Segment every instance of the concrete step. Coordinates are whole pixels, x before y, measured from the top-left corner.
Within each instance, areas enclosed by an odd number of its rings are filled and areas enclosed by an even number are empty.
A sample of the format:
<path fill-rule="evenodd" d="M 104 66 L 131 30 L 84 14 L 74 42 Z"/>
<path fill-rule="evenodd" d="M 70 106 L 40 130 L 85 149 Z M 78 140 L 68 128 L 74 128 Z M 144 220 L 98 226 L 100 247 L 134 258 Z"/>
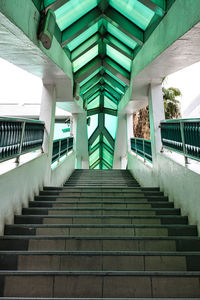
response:
<path fill-rule="evenodd" d="M 100 208 L 96 207 L 84 208 L 71 207 L 65 208 L 54 208 L 50 207 L 46 208 L 42 207 L 33 207 L 31 208 L 23 208 L 22 213 L 25 215 L 29 214 L 28 215 L 32 214 L 37 215 L 91 215 L 128 215 L 136 215 L 134 216 L 141 215 L 152 215 L 150 216 L 159 215 L 180 215 L 180 209 L 172 208 Z"/>
<path fill-rule="evenodd" d="M 36 299 L 43 300 L 151 300 L 156 298 L 93 298 L 95 297 L 91 298 L 40 298 L 42 297 Z M 19 297 L 21 298 L 15 297 L 1 297 L 2 300 L 35 300 L 35 298 L 29 298 Z M 199 300 L 199 298 L 181 298 L 181 300 Z M 163 298 L 162 296 L 162 300 L 172 300 L 172 298 Z M 173 300 L 180 300 L 180 298 L 173 298 Z"/>
<path fill-rule="evenodd" d="M 137 201 L 138 199 L 135 201 L 130 200 L 128 201 L 108 201 L 110 200 L 104 201 L 95 201 L 95 199 L 91 201 L 64 201 L 67 199 L 59 199 L 59 198 L 55 200 L 57 201 L 30 201 L 29 203 L 29 207 L 45 207 L 62 208 L 75 207 L 79 208 L 83 207 L 88 208 L 94 207 L 94 208 L 98 207 L 99 208 L 148 208 L 173 208 L 174 206 L 175 205 L 171 202 L 163 201 L 150 201 L 146 200 L 146 201 L 143 200 Z"/>
<path fill-rule="evenodd" d="M 13 225 L 5 225 L 5 235 L 68 235 L 74 235 L 109 236 L 109 235 L 116 236 L 178 236 L 193 236 L 197 235 L 197 226 L 187 225 L 131 225 L 123 224 L 117 225 L 87 224 L 15 224 Z"/>
<path fill-rule="evenodd" d="M 103 192 L 99 191 L 95 192 L 96 191 L 86 191 L 88 192 L 82 191 L 81 192 L 75 191 L 71 192 L 64 190 L 50 190 L 40 191 L 40 195 L 44 195 L 61 196 L 70 196 L 89 197 L 93 196 L 98 197 L 132 197 L 143 196 L 141 197 L 150 196 L 163 196 L 163 192 L 157 191 L 144 191 L 137 189 L 133 190 L 135 191 L 131 191 L 121 192 L 122 191 L 116 192 L 118 191 L 113 192 L 107 191 Z"/>
<path fill-rule="evenodd" d="M 89 298 L 94 297 L 114 297 L 118 298 L 125 297 L 129 298 L 136 297 L 152 297 L 156 298 L 163 297 L 199 297 L 200 293 L 200 272 L 185 272 L 139 271 L 54 271 L 1 271 L 0 274 L 0 296 L 11 297 L 69 297 L 85 297 Z"/>
<path fill-rule="evenodd" d="M 56 215 L 48 215 L 50 216 L 42 215 L 41 216 L 35 215 L 23 215 L 19 216 L 15 216 L 15 224 L 188 224 L 188 217 L 178 216 L 141 216 L 111 215 L 106 216 L 92 215 L 84 215 L 86 216 L 78 215 L 73 216 L 69 215 L 58 216 Z"/>
<path fill-rule="evenodd" d="M 0 251 L 0 270 L 42 271 L 86 271 L 133 271 L 192 271 L 200 271 L 200 252 L 195 253 L 193 252 L 165 252 L 123 251 L 41 251 Z"/>
<path fill-rule="evenodd" d="M 171 237 L 159 237 L 153 236 L 145 237 L 115 236 L 93 236 L 95 237 L 87 236 L 36 236 L 31 235 L 27 236 L 23 235 L 19 236 L 13 235 L 7 235 L 0 237 L 0 251 L 14 251 L 18 250 L 35 251 L 185 251 L 189 252 L 194 251 L 194 252 L 199 251 L 200 247 L 200 238 L 195 236 L 183 237 L 169 236 Z"/>
<path fill-rule="evenodd" d="M 158 191 L 159 193 L 160 189 L 157 187 L 142 187 L 130 188 L 132 187 L 127 188 L 115 187 L 116 188 L 110 187 L 112 188 L 106 187 L 103 191 L 102 188 L 97 187 L 85 188 L 75 188 L 77 187 L 72 188 L 64 187 L 49 186 L 44 186 L 43 191 L 57 191 L 76 192 L 98 192 L 125 192 L 123 193 L 129 192 L 133 192 L 138 190 L 143 191 Z"/>
<path fill-rule="evenodd" d="M 69 200 L 74 201 L 72 200 L 81 201 L 86 201 L 84 200 L 90 201 L 88 200 L 95 201 L 115 201 L 113 202 L 120 201 L 125 201 L 134 200 L 132 201 L 139 200 L 159 201 L 164 201 L 168 202 L 168 197 L 162 196 L 153 195 L 155 196 L 148 195 L 128 196 L 101 196 L 87 195 L 89 196 L 69 195 L 71 194 L 65 195 L 60 194 L 58 195 L 44 195 L 36 196 L 35 199 L 36 201 L 49 200 L 60 200 L 58 199 L 65 200 Z"/>

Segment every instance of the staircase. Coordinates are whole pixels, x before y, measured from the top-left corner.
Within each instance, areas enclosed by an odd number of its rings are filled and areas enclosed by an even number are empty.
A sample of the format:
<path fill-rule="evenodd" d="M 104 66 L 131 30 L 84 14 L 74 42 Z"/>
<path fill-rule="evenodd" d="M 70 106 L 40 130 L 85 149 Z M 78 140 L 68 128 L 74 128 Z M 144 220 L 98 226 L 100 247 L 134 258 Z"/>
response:
<path fill-rule="evenodd" d="M 200 299 L 200 240 L 197 234 L 197 228 L 188 224 L 187 217 L 180 215 L 180 210 L 173 206 L 158 188 L 141 188 L 128 171 L 114 170 L 76 170 L 65 184 L 63 188 L 51 187 L 46 188 L 36 197 L 34 202 L 30 202 L 29 208 L 23 208 L 23 214 L 15 217 L 15 224 L 5 226 L 5 236 L 0 237 L 0 296 L 4 299 L 32 299 L 41 298 L 72 299 L 100 298 L 165 299 L 169 298 L 194 299 Z"/>

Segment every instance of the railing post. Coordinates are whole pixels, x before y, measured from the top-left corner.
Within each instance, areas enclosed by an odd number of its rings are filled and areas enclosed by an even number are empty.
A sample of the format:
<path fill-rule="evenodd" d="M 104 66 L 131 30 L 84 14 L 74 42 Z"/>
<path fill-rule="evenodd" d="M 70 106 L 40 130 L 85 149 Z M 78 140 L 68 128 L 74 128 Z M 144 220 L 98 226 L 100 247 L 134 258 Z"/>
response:
<path fill-rule="evenodd" d="M 183 146 L 183 152 L 186 166 L 189 162 L 188 163 L 187 151 L 185 143 L 184 127 L 184 122 L 180 122 L 181 137 Z"/>
<path fill-rule="evenodd" d="M 135 151 L 137 155 L 137 146 L 136 137 L 135 139 Z"/>
<path fill-rule="evenodd" d="M 58 164 L 60 162 L 61 152 L 60 154 L 61 150 L 61 140 L 59 140 L 59 147 L 58 160 Z"/>
<path fill-rule="evenodd" d="M 69 138 L 67 138 L 67 146 L 66 157 L 68 155 L 69 143 Z"/>
<path fill-rule="evenodd" d="M 145 142 L 143 138 L 143 150 L 144 162 L 144 164 L 146 160 L 145 155 Z"/>
<path fill-rule="evenodd" d="M 22 125 L 22 130 L 20 142 L 19 152 L 17 157 L 16 158 L 15 163 L 18 164 L 19 164 L 20 157 L 22 152 L 23 143 L 25 128 L 26 122 L 24 121 Z"/>

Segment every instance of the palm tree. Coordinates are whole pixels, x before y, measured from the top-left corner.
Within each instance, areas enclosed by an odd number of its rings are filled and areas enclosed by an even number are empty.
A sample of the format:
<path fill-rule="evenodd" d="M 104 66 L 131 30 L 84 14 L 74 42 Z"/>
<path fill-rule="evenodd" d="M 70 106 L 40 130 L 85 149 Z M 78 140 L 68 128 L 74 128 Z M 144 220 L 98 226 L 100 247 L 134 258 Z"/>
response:
<path fill-rule="evenodd" d="M 179 108 L 180 101 L 177 99 L 176 98 L 181 96 L 181 91 L 177 88 L 175 88 L 171 87 L 167 89 L 164 87 L 162 88 L 164 105 L 165 113 L 165 118 L 168 119 L 176 119 L 181 117 L 180 106 Z"/>

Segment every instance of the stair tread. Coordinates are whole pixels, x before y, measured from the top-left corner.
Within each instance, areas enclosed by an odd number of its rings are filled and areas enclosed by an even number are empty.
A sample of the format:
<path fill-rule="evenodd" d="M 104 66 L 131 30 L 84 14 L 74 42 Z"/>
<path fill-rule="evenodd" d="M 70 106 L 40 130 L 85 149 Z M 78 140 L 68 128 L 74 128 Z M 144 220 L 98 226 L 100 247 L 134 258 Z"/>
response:
<path fill-rule="evenodd" d="M 24 276 L 31 275 L 44 275 L 42 276 L 49 275 L 60 275 L 87 276 L 138 276 L 172 276 L 187 277 L 200 276 L 200 271 L 26 271 L 5 270 L 7 271 L 0 270 L 0 276 L 3 275 L 12 275 L 16 276 L 20 275 Z"/>

